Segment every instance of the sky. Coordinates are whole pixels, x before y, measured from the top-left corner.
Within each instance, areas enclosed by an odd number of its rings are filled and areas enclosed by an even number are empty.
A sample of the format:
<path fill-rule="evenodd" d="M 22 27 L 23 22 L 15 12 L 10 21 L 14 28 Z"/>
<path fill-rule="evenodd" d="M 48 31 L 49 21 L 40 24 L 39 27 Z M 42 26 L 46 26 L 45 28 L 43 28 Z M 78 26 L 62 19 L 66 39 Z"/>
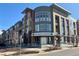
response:
<path fill-rule="evenodd" d="M 16 23 L 18 21 L 22 19 L 23 15 L 21 12 L 26 8 L 28 8 L 28 7 L 33 9 L 39 6 L 49 6 L 53 3 L 3 3 L 1 4 L 0 2 L 0 30 L 6 30 Z M 73 14 L 71 16 L 75 18 L 75 19 L 79 19 L 79 4 L 75 3 L 69 3 L 71 4 L 67 3 L 59 3 L 57 4 L 71 12 Z"/>

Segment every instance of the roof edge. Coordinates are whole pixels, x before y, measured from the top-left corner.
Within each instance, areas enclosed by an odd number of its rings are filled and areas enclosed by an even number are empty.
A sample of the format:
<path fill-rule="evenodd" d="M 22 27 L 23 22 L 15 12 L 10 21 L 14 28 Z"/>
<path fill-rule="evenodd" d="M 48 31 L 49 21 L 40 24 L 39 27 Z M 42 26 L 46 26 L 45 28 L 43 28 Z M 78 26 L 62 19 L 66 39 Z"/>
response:
<path fill-rule="evenodd" d="M 70 14 L 72 13 L 59 5 L 55 3 L 50 6 L 57 6 L 59 8 L 63 10 L 69 14 Z"/>

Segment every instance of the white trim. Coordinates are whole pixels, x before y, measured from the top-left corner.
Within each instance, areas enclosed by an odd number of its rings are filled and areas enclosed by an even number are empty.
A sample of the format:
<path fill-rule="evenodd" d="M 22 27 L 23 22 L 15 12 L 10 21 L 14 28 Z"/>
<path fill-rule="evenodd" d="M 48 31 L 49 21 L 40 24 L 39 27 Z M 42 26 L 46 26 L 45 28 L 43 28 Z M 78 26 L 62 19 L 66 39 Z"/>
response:
<path fill-rule="evenodd" d="M 32 33 L 32 36 L 52 36 L 57 35 L 57 33 L 49 32 L 39 32 L 37 33 Z"/>

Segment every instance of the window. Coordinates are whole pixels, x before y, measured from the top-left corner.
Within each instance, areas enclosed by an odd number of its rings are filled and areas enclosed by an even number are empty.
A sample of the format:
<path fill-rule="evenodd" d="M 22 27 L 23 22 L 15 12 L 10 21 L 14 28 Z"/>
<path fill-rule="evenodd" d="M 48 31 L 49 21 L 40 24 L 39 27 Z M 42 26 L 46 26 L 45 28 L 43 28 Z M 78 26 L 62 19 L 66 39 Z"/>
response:
<path fill-rule="evenodd" d="M 39 31 L 39 24 L 36 24 L 35 27 L 35 31 Z"/>
<path fill-rule="evenodd" d="M 35 22 L 46 21 L 51 21 L 51 19 L 50 12 L 48 11 L 39 11 L 41 12 L 36 12 L 35 15 Z M 37 19 L 38 17 L 39 21 Z"/>
<path fill-rule="evenodd" d="M 67 31 L 67 35 L 69 35 L 69 21 L 70 20 L 66 19 Z"/>
<path fill-rule="evenodd" d="M 51 24 L 47 24 L 46 23 L 42 24 L 36 24 L 35 27 L 35 31 L 45 31 L 43 32 L 47 31 L 51 31 Z"/>
<path fill-rule="evenodd" d="M 44 21 L 43 20 L 40 16 L 40 21 Z"/>
<path fill-rule="evenodd" d="M 35 22 L 39 22 L 39 18 L 36 18 Z"/>
<path fill-rule="evenodd" d="M 55 15 L 55 21 L 57 25 L 56 26 L 56 33 L 57 31 L 60 35 L 60 31 L 59 20 L 59 16 Z"/>
<path fill-rule="evenodd" d="M 59 16 L 55 15 L 55 20 L 57 24 L 59 21 Z"/>
<path fill-rule="evenodd" d="M 74 34 L 76 34 L 76 30 L 74 30 Z"/>
<path fill-rule="evenodd" d="M 51 24 L 40 24 L 39 26 L 39 30 L 42 31 L 51 31 Z"/>
<path fill-rule="evenodd" d="M 51 18 L 49 16 L 48 21 L 51 21 Z"/>
<path fill-rule="evenodd" d="M 62 33 L 63 34 L 65 35 L 65 23 L 64 25 L 65 21 L 64 23 L 64 18 L 61 17 L 62 26 L 61 24 L 62 30 L 61 29 Z"/>
<path fill-rule="evenodd" d="M 45 21 L 45 17 L 41 18 L 44 20 L 42 21 Z"/>
<path fill-rule="evenodd" d="M 73 22 L 73 25 L 75 29 L 75 22 Z"/>

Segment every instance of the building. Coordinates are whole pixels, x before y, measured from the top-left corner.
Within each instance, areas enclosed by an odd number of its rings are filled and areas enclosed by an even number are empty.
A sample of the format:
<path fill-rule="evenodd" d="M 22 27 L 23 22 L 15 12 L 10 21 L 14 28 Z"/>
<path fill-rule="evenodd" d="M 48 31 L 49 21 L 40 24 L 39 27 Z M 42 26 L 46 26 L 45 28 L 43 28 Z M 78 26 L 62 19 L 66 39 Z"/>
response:
<path fill-rule="evenodd" d="M 0 47 L 5 47 L 5 43 L 6 35 L 6 31 L 4 30 L 0 31 L 2 32 L 0 35 Z"/>
<path fill-rule="evenodd" d="M 28 8 L 26 8 L 22 13 L 24 14 L 23 23 L 23 32 L 24 36 L 23 34 L 24 44 L 31 47 L 33 42 L 32 43 L 33 40 L 31 36 L 31 35 L 34 31 L 34 11 L 32 9 Z"/>
<path fill-rule="evenodd" d="M 34 25 L 31 23 L 34 23 L 30 20 L 33 19 L 33 14 L 32 16 L 33 13 L 31 9 L 27 8 L 21 13 L 24 14 L 24 17 L 14 25 L 7 30 L 6 33 L 7 31 L 6 38 L 6 45 L 13 47 L 22 46 L 29 46 L 30 45 L 31 47 L 31 40 L 32 42 L 31 38 L 31 34 L 33 31 L 34 26 L 33 28 Z"/>
<path fill-rule="evenodd" d="M 70 19 L 70 35 L 72 39 L 70 40 L 72 41 L 74 46 L 78 43 L 78 38 L 77 25 L 77 20 L 71 17 L 70 16 L 71 21 Z"/>
<path fill-rule="evenodd" d="M 6 41 L 9 43 L 7 44 L 6 45 L 10 44 L 9 45 L 15 46 L 19 46 L 21 45 L 21 46 L 36 47 L 46 47 L 46 45 L 54 46 L 58 46 L 58 47 L 62 46 L 59 44 L 70 44 L 74 43 L 74 41 L 76 42 L 77 31 L 77 27 L 76 20 L 73 20 L 75 19 L 71 17 L 71 13 L 67 10 L 66 10 L 60 6 L 56 4 L 53 4 L 49 6 L 41 6 L 37 7 L 34 9 L 27 8 L 24 10 L 23 10 L 22 14 L 24 14 L 24 17 L 14 25 L 6 31 L 7 35 L 6 33 Z M 72 29 L 74 30 L 71 30 Z"/>
<path fill-rule="evenodd" d="M 36 46 L 37 45 L 39 41 L 39 45 L 40 43 L 42 47 L 42 45 L 51 44 L 55 45 L 56 43 L 54 42 L 57 42 L 57 45 L 60 46 L 60 43 L 70 43 L 71 42 L 71 38 L 74 36 L 70 35 L 70 32 L 71 28 L 70 30 L 71 24 L 70 26 L 70 21 L 72 21 L 72 19 L 70 19 L 70 17 L 71 13 L 63 8 L 57 5 L 58 4 L 54 4 L 50 6 L 41 6 L 34 9 L 35 13 L 35 32 L 31 34 L 35 37 L 35 41 L 37 42 Z M 74 35 L 77 35 L 77 31 L 76 33 L 77 30 L 75 24 L 76 25 L 75 23 L 74 25 L 72 23 L 72 27 L 73 26 L 75 26 L 74 29 Z"/>
<path fill-rule="evenodd" d="M 79 20 L 77 20 L 77 32 L 79 36 Z"/>
<path fill-rule="evenodd" d="M 9 28 L 6 32 L 6 45 L 12 47 L 16 47 L 20 45 L 22 41 L 21 40 L 23 39 L 19 38 L 22 36 L 22 29 L 23 25 L 22 27 L 22 21 L 18 21 L 16 24 Z M 21 41 L 21 42 L 20 43 L 20 41 Z"/>
<path fill-rule="evenodd" d="M 4 31 L 0 30 L 0 44 L 4 43 L 3 42 L 2 35 L 2 32 Z"/>
<path fill-rule="evenodd" d="M 78 38 L 79 39 L 79 20 L 77 20 L 77 36 Z M 78 39 L 78 42 L 79 42 L 79 40 Z"/>

